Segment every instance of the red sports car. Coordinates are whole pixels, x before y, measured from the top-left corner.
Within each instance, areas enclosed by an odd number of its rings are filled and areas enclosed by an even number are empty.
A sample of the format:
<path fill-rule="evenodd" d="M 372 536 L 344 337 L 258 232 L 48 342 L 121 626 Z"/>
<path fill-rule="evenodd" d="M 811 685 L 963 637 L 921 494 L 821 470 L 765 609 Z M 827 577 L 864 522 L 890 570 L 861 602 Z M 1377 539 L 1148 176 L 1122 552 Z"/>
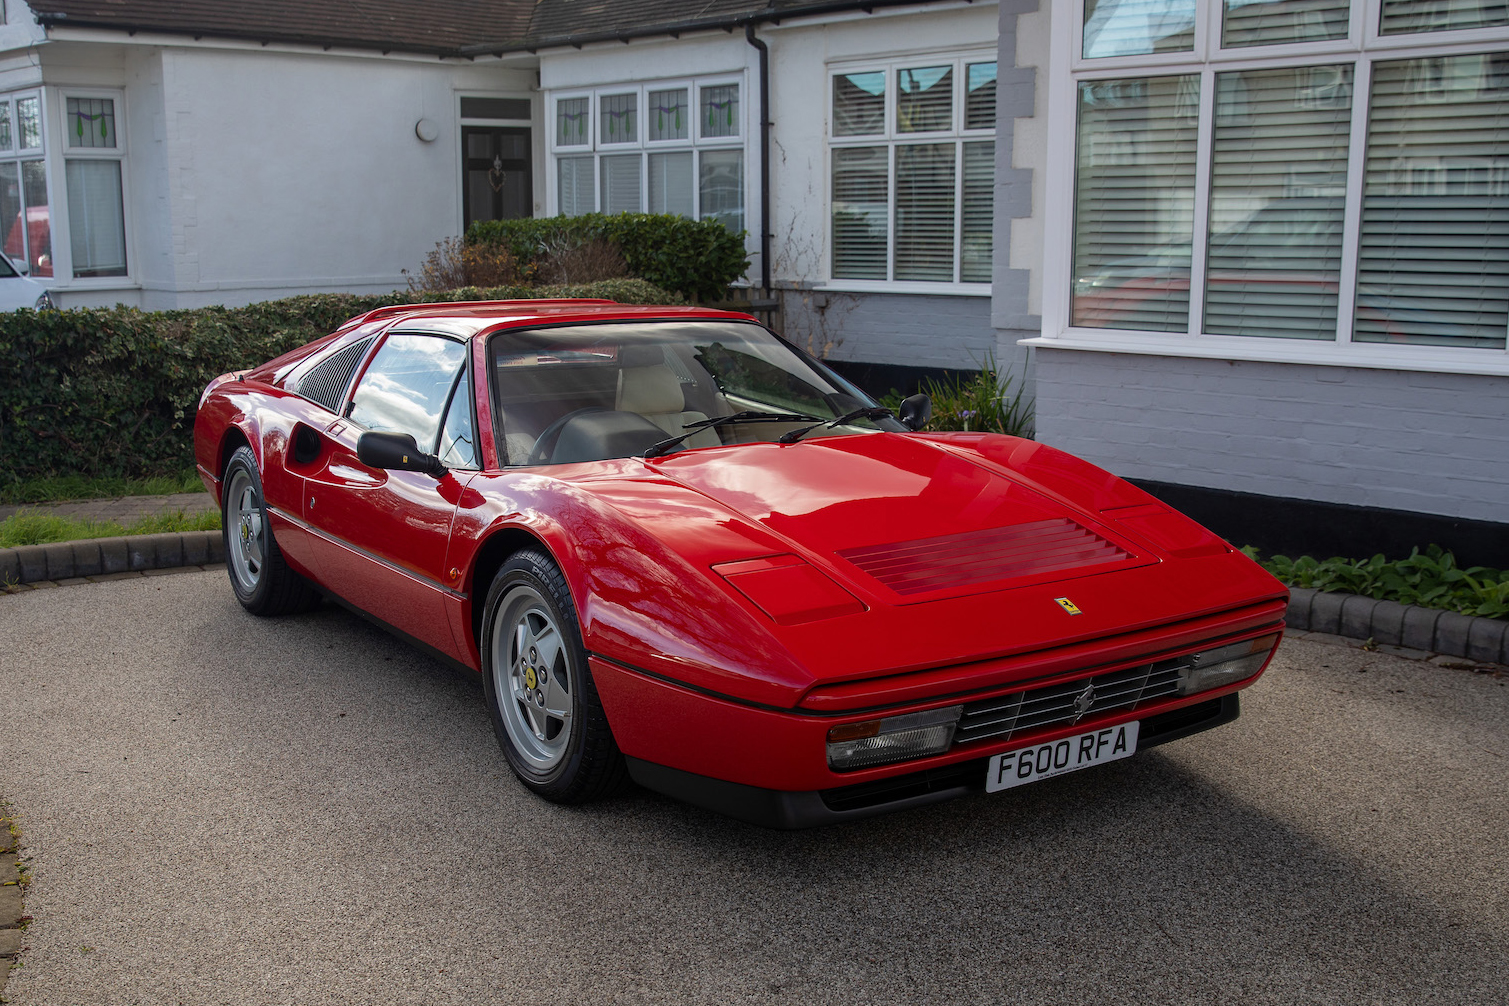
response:
<path fill-rule="evenodd" d="M 524 785 L 548 800 L 579 803 L 608 793 L 628 777 L 645 786 L 755 823 L 797 828 L 913 806 L 972 791 L 995 791 L 1096 765 L 1235 719 L 1239 691 L 1264 669 L 1283 631 L 1286 588 L 1222 540 L 1128 483 L 1043 443 L 984 433 L 920 433 L 930 405 L 918 395 L 896 415 L 744 315 L 694 308 L 632 307 L 597 301 L 534 301 L 384 307 L 260 368 L 219 376 L 204 392 L 195 423 L 198 470 L 222 504 L 231 588 L 249 612 L 273 616 L 336 598 L 446 659 L 480 674 L 503 754 Z"/>

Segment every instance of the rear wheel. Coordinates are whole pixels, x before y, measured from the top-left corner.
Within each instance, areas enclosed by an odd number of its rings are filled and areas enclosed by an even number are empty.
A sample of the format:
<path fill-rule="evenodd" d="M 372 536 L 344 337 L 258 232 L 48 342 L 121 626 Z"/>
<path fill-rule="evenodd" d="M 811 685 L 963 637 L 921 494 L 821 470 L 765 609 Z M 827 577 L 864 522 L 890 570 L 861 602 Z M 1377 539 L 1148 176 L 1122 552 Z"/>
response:
<path fill-rule="evenodd" d="M 614 740 L 589 671 L 574 606 L 561 571 L 546 554 L 527 549 L 512 556 L 499 571 L 489 591 L 484 611 L 482 649 L 485 689 L 498 740 L 513 771 L 528 788 L 545 799 L 560 803 L 583 803 L 611 793 L 627 778 L 624 760 Z"/>
<path fill-rule="evenodd" d="M 242 446 L 233 453 L 225 472 L 222 495 L 222 526 L 228 573 L 235 595 L 244 608 L 254 614 L 268 616 L 304 610 L 319 604 L 319 596 L 308 581 L 287 567 L 271 531 L 255 456 L 249 447 Z"/>

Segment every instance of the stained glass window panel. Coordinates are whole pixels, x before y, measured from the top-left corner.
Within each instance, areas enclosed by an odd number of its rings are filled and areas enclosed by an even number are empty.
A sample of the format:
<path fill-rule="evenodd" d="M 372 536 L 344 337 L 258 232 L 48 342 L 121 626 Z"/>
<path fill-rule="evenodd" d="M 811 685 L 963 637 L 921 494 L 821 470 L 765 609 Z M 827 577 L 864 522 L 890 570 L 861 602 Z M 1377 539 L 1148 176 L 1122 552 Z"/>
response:
<path fill-rule="evenodd" d="M 16 110 L 19 129 L 19 149 L 28 150 L 42 148 L 42 134 L 40 114 L 40 100 L 35 97 L 19 98 L 16 103 Z"/>
<path fill-rule="evenodd" d="M 702 86 L 700 98 L 700 137 L 705 138 L 730 137 L 738 135 L 739 99 L 739 85 Z"/>
<path fill-rule="evenodd" d="M 586 145 L 590 138 L 589 127 L 590 99 L 586 97 L 562 99 L 557 102 L 557 119 L 556 140 L 557 146 L 569 146 Z"/>
<path fill-rule="evenodd" d="M 648 92 L 647 125 L 648 139 L 652 141 L 679 140 L 688 138 L 689 114 L 687 89 L 669 89 Z"/>
<path fill-rule="evenodd" d="M 600 98 L 600 130 L 599 141 L 603 144 L 636 142 L 638 137 L 637 126 L 637 94 L 630 94 L 605 95 Z"/>
<path fill-rule="evenodd" d="M 68 139 L 68 146 L 72 148 L 115 148 L 117 144 L 113 99 L 67 98 L 66 103 L 66 112 Z"/>

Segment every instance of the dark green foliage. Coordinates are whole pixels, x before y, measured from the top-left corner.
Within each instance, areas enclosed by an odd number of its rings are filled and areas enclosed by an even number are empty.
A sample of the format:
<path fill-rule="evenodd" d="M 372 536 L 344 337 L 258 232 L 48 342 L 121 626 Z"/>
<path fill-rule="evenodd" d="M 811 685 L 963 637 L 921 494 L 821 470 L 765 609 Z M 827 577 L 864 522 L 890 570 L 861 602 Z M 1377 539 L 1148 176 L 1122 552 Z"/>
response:
<path fill-rule="evenodd" d="M 716 300 L 725 296 L 729 285 L 743 275 L 748 265 L 743 233 L 732 233 L 716 220 L 695 221 L 671 214 L 622 213 L 613 215 L 594 213 L 571 217 L 532 218 L 474 223 L 465 236 L 468 243 L 502 245 L 520 262 L 538 266 L 550 247 L 568 243 L 578 244 L 604 239 L 618 248 L 630 274 L 692 300 Z"/>
<path fill-rule="evenodd" d="M 466 288 L 441 295 L 403 292 L 364 296 L 333 294 L 304 296 L 240 307 L 148 312 L 127 308 L 0 312 L 0 486 L 12 487 L 24 480 L 76 473 L 137 478 L 179 473 L 192 463 L 192 422 L 200 394 L 212 378 L 227 371 L 254 366 L 338 328 L 346 319 L 383 305 L 420 302 L 555 297 L 596 297 L 629 303 L 676 304 L 681 298 L 638 280 L 617 280 L 568 287 Z"/>
<path fill-rule="evenodd" d="M 1509 573 L 1485 567 L 1458 568 L 1454 555 L 1433 544 L 1423 552 L 1415 547 L 1408 558 L 1389 562 L 1381 553 L 1363 561 L 1334 557 L 1322 561 L 1305 555 L 1296 559 L 1277 555 L 1261 564 L 1288 586 L 1347 593 L 1488 617 L 1509 618 Z M 1255 549 L 1242 550 L 1256 558 Z"/>
<path fill-rule="evenodd" d="M 932 401 L 932 416 L 925 428 L 929 431 L 968 431 L 991 432 L 1030 438 L 1033 432 L 1033 405 L 1013 373 L 999 371 L 992 356 L 987 355 L 983 369 L 974 377 L 940 381 L 929 378 L 922 382 L 921 389 Z M 903 397 L 894 391 L 881 402 L 896 411 Z"/>

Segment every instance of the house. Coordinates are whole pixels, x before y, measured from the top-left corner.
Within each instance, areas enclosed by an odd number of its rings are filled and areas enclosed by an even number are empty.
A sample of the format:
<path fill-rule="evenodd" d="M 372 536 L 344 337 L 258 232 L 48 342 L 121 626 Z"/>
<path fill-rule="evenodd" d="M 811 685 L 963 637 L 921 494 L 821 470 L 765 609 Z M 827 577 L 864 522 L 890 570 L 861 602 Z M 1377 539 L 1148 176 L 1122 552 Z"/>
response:
<path fill-rule="evenodd" d="M 641 209 L 715 218 L 747 233 L 751 284 L 780 298 L 786 335 L 843 365 L 878 367 L 877 381 L 920 367 L 976 368 L 988 355 L 1032 381 L 1041 438 L 1138 480 L 1231 536 L 1273 548 L 1362 553 L 1437 541 L 1477 560 L 1509 566 L 1509 141 L 1502 124 L 1509 81 L 1509 25 L 1499 0 L 1020 0 L 923 2 L 548 0 L 368 0 L 333 6 L 306 0 L 7 0 L 0 35 L 0 213 L 7 252 L 50 280 L 61 305 L 121 302 L 151 308 L 237 303 L 320 290 L 380 291 L 400 286 L 428 248 L 480 218 Z"/>

